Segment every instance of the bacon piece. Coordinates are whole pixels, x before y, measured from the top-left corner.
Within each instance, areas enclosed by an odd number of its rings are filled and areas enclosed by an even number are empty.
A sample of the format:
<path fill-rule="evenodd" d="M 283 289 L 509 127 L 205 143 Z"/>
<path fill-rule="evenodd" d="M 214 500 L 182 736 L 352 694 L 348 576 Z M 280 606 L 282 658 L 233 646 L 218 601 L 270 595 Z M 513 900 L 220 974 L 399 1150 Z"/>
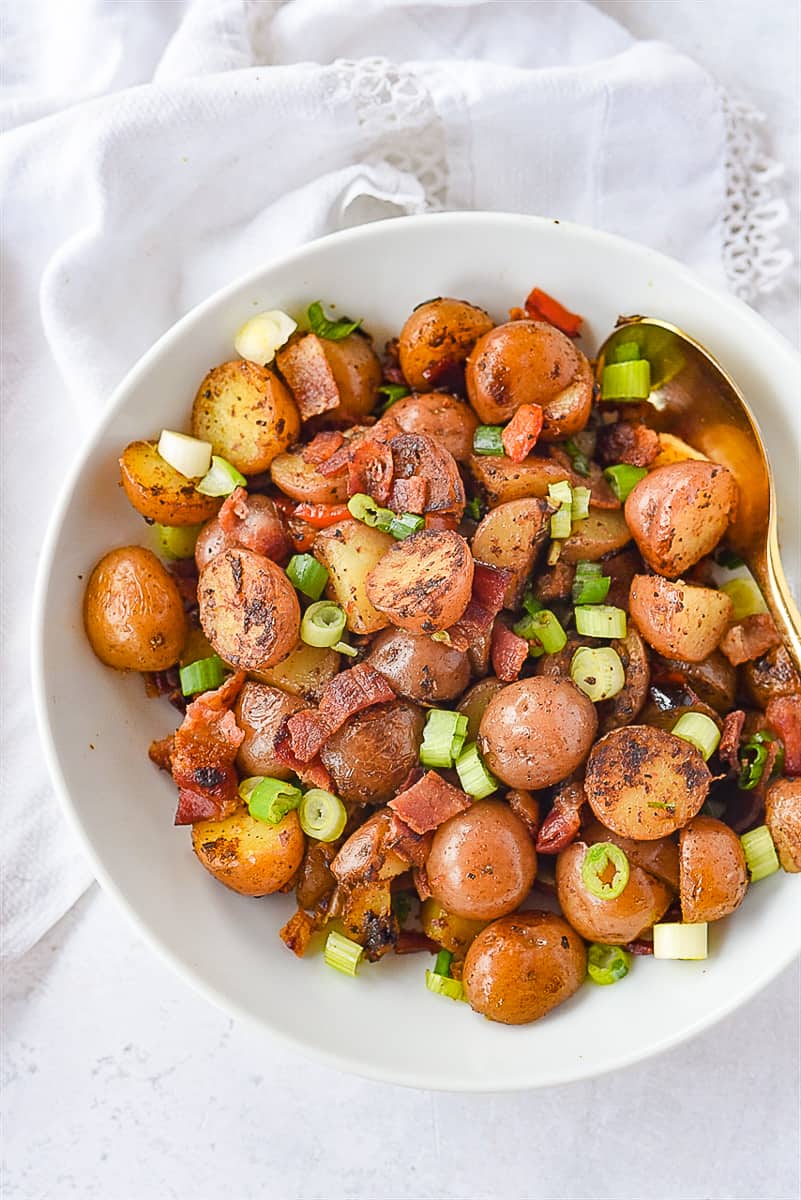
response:
<path fill-rule="evenodd" d="M 476 561 L 475 566 L 472 593 L 472 599 L 489 611 L 495 616 L 501 611 L 506 590 L 511 578 L 511 572 L 505 568 L 497 568 Z"/>
<path fill-rule="evenodd" d="M 428 771 L 421 780 L 389 802 L 388 807 L 402 819 L 415 833 L 423 834 L 435 829 L 447 820 L 470 806 L 470 798 L 461 790 L 448 783 L 434 771 Z"/>
<path fill-rule="evenodd" d="M 512 573 L 504 568 L 495 568 L 479 562 L 475 562 L 471 599 L 460 620 L 446 631 L 452 646 L 458 650 L 465 651 L 488 637 L 495 618 L 503 606 L 503 599 Z"/>
<path fill-rule="evenodd" d="M 394 468 L 392 452 L 387 444 L 374 438 L 358 442 L 353 449 L 348 469 L 348 491 L 351 496 L 359 492 L 367 494 L 379 504 L 384 505 L 388 502 L 392 485 Z"/>
<path fill-rule="evenodd" d="M 151 760 L 159 769 L 166 771 L 171 772 L 171 761 L 174 750 L 174 734 L 170 734 L 163 738 L 155 740 L 151 743 L 148 753 Z"/>
<path fill-rule="evenodd" d="M 344 444 L 345 439 L 341 431 L 335 430 L 327 430 L 317 433 L 310 443 L 305 446 L 301 454 L 304 462 L 317 466 L 329 460 L 335 451 Z"/>
<path fill-rule="evenodd" d="M 502 430 L 502 443 L 507 457 L 516 463 L 522 463 L 535 447 L 543 425 L 544 416 L 542 407 L 537 404 L 521 404 L 515 412 L 511 420 Z"/>
<path fill-rule="evenodd" d="M 555 444 L 548 447 L 548 451 L 550 458 L 563 468 L 568 481 L 572 487 L 582 486 L 590 489 L 590 505 L 594 508 L 609 510 L 619 510 L 622 506 L 604 477 L 601 468 L 594 462 L 590 463 L 589 476 L 582 476 L 573 469 L 572 461 L 567 453 L 559 445 Z"/>
<path fill-rule="evenodd" d="M 531 319 L 544 321 L 554 326 L 569 337 L 573 338 L 578 337 L 583 321 L 583 317 L 570 311 L 554 298 L 535 286 L 529 294 L 524 303 L 525 311 Z"/>
<path fill-rule="evenodd" d="M 348 718 L 363 710 L 376 704 L 387 703 L 395 699 L 395 694 L 384 677 L 366 663 L 360 663 L 351 669 L 340 672 L 324 687 L 317 710 L 311 709 L 304 710 L 290 717 L 287 725 L 292 752 L 300 762 L 308 762 L 316 756 L 329 735 L 339 729 Z"/>
<path fill-rule="evenodd" d="M 746 715 L 743 710 L 736 710 L 727 714 L 724 718 L 723 729 L 718 749 L 719 758 L 733 770 L 740 771 L 739 751 L 741 737 Z"/>
<path fill-rule="evenodd" d="M 400 929 L 395 947 L 395 954 L 404 954 L 421 952 L 438 953 L 440 949 L 439 945 L 421 931 Z"/>
<path fill-rule="evenodd" d="M 433 835 L 431 831 L 421 834 L 414 831 L 397 813 L 393 811 L 390 820 L 385 838 L 385 844 L 387 849 L 392 851 L 407 862 L 419 868 L 423 868 L 430 852 Z"/>
<path fill-rule="evenodd" d="M 381 359 L 384 381 L 392 383 L 406 385 L 406 380 L 400 367 L 399 354 L 399 340 L 397 337 L 386 341 L 384 353 Z"/>
<path fill-rule="evenodd" d="M 451 357 L 446 357 L 422 369 L 421 373 L 431 390 L 451 392 L 463 396 L 466 390 L 465 381 L 465 362 Z"/>
<path fill-rule="evenodd" d="M 317 468 L 319 474 L 327 478 L 337 476 L 343 474 L 347 471 L 351 458 L 352 448 L 350 442 L 345 441 L 343 445 L 338 449 L 325 461 L 319 464 Z"/>
<path fill-rule="evenodd" d="M 458 650 L 463 652 L 467 651 L 481 639 L 487 637 L 492 626 L 494 615 L 490 611 L 471 599 L 458 622 L 445 631 L 447 635 L 447 644 Z"/>
<path fill-rule="evenodd" d="M 303 957 L 307 949 L 315 928 L 315 920 L 301 908 L 289 919 L 279 932 L 279 936 L 288 948 L 298 957 Z"/>
<path fill-rule="evenodd" d="M 502 682 L 511 682 L 517 679 L 528 656 L 529 646 L 527 641 L 517 635 L 500 619 L 496 619 L 493 626 L 491 644 L 491 659 L 494 673 Z"/>
<path fill-rule="evenodd" d="M 660 453 L 660 442 L 658 433 L 643 424 L 624 420 L 601 429 L 598 436 L 596 455 L 599 461 L 605 465 L 609 465 L 621 463 L 638 467 L 648 467 Z"/>
<path fill-rule="evenodd" d="M 780 645 L 781 639 L 772 617 L 767 613 L 759 613 L 746 617 L 730 627 L 720 642 L 720 649 L 732 665 L 737 666 L 760 657 L 768 651 Z"/>
<path fill-rule="evenodd" d="M 544 603 L 556 600 L 570 599 L 573 582 L 575 577 L 575 566 L 560 559 L 553 567 L 547 568 L 539 573 L 534 584 L 534 594 L 537 599 Z"/>
<path fill-rule="evenodd" d="M 293 751 L 289 732 L 286 721 L 276 735 L 274 746 L 274 752 L 277 758 L 299 776 L 303 782 L 311 786 L 330 790 L 331 784 L 330 774 L 318 756 L 314 756 L 307 762 L 302 761 Z"/>
<path fill-rule="evenodd" d="M 244 488 L 238 487 L 226 498 L 217 516 L 217 523 L 222 535 L 219 546 L 215 538 L 214 554 L 233 546 L 243 546 L 278 563 L 286 562 L 291 552 L 290 541 L 274 501 L 266 496 L 258 495 L 251 497 Z"/>
<path fill-rule="evenodd" d="M 177 586 L 185 612 L 189 614 L 198 609 L 198 600 L 197 591 L 199 574 L 194 558 L 182 560 L 176 560 L 168 565 L 168 570 Z"/>
<path fill-rule="evenodd" d="M 459 522 L 454 516 L 445 514 L 427 513 L 425 516 L 425 528 L 436 531 L 450 531 L 458 529 Z"/>
<path fill-rule="evenodd" d="M 337 407 L 340 402 L 339 389 L 326 356 L 323 341 L 313 333 L 306 333 L 289 342 L 278 354 L 278 363 L 280 370 L 292 392 L 303 421 Z"/>
<path fill-rule="evenodd" d="M 515 789 L 506 793 L 506 800 L 512 810 L 524 823 L 532 839 L 536 842 L 540 825 L 540 807 L 538 799 L 532 792 L 522 789 Z"/>
<path fill-rule="evenodd" d="M 766 707 L 766 723 L 781 739 L 784 745 L 785 755 L 784 771 L 786 775 L 795 777 L 801 774 L 801 695 L 797 694 L 771 699 Z M 767 774 L 767 765 L 764 773 Z"/>
<path fill-rule="evenodd" d="M 536 843 L 537 853 L 557 854 L 576 839 L 581 825 L 581 811 L 586 799 L 583 786 L 579 783 L 567 783 L 560 786 L 554 798 L 552 809 L 543 822 Z"/>
<path fill-rule="evenodd" d="M 393 486 L 393 502 L 396 506 L 398 512 L 406 512 L 418 515 L 425 513 L 429 490 L 428 480 L 420 476 L 404 479 L 398 479 Z M 455 524 L 455 518 L 438 514 L 429 514 L 431 519 L 440 522 L 444 520 Z M 426 527 L 433 527 L 429 520 Z"/>
<path fill-rule="evenodd" d="M 245 735 L 238 727 L 231 709 L 246 678 L 244 671 L 228 678 L 217 690 L 204 693 L 189 705 L 183 723 L 175 733 L 171 764 L 173 778 L 179 789 L 179 804 L 174 823 L 185 824 L 201 819 L 220 818 L 228 815 L 239 805 L 238 778 L 234 764 L 239 747 Z"/>

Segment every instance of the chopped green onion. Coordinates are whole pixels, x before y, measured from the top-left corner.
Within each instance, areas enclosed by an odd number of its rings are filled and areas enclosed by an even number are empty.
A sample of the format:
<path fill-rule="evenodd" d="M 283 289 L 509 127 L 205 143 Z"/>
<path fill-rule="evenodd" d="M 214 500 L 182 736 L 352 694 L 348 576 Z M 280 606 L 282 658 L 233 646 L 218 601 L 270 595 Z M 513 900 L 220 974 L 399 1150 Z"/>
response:
<path fill-rule="evenodd" d="M 481 425 L 476 428 L 473 438 L 473 450 L 475 454 L 484 455 L 502 456 L 504 452 L 502 437 L 502 426 Z"/>
<path fill-rule="evenodd" d="M 377 390 L 378 394 L 386 397 L 385 402 L 379 407 L 378 412 L 383 415 L 394 404 L 401 399 L 411 394 L 409 389 L 406 385 L 391 383 L 387 383 L 379 386 Z"/>
<path fill-rule="evenodd" d="M 327 340 L 338 341 L 343 339 L 355 331 L 361 324 L 361 319 L 354 321 L 347 318 L 333 321 L 326 317 L 321 302 L 317 301 L 311 304 L 307 311 L 307 317 L 312 332 L 318 336 Z"/>
<path fill-rule="evenodd" d="M 612 647 L 593 648 L 579 647 L 572 657 L 570 669 L 571 678 L 577 687 L 595 703 L 607 700 L 618 694 L 626 685 L 625 671 L 620 657 Z"/>
<path fill-rule="evenodd" d="M 599 562 L 584 560 L 579 560 L 575 565 L 575 573 L 576 577 L 587 578 L 600 577 L 603 573 L 603 568 Z"/>
<path fill-rule="evenodd" d="M 254 777 L 249 777 L 240 781 L 238 788 L 238 794 L 245 804 L 248 804 L 251 797 L 256 788 L 263 782 L 265 776 L 256 776 Z"/>
<path fill-rule="evenodd" d="M 708 948 L 708 927 L 706 922 L 690 924 L 670 923 L 658 923 L 653 926 L 653 956 L 657 959 L 686 960 L 702 960 L 707 958 Z"/>
<path fill-rule="evenodd" d="M 465 508 L 465 515 L 471 519 L 476 521 L 480 521 L 482 517 L 482 506 L 478 497 L 472 497 L 467 502 Z"/>
<path fill-rule="evenodd" d="M 780 864 L 777 856 L 773 839 L 767 826 L 762 825 L 742 835 L 740 839 L 745 856 L 747 866 L 752 884 L 767 877 L 779 870 Z"/>
<path fill-rule="evenodd" d="M 765 730 L 760 730 L 750 737 L 741 748 L 739 755 L 742 767 L 738 780 L 738 787 L 743 790 L 753 790 L 761 780 L 763 775 L 768 753 L 768 746 L 771 742 L 779 740 Z M 784 747 L 780 744 L 774 767 L 774 775 L 781 772 L 784 762 Z"/>
<path fill-rule="evenodd" d="M 754 581 L 748 578 L 736 578 L 720 586 L 719 590 L 729 596 L 733 604 L 735 621 L 740 621 L 750 616 L 768 612 L 767 607 L 760 590 Z"/>
<path fill-rule="evenodd" d="M 705 760 L 709 759 L 719 744 L 721 735 L 717 725 L 713 720 L 704 714 L 695 712 L 687 712 L 682 715 L 672 729 L 673 735 L 690 743 L 700 752 Z"/>
<path fill-rule="evenodd" d="M 455 765 L 463 790 L 474 799 L 481 799 L 491 794 L 497 790 L 499 785 L 497 780 L 487 769 L 482 760 L 476 743 L 472 742 L 465 747 L 457 759 Z"/>
<path fill-rule="evenodd" d="M 632 956 L 619 946 L 612 946 L 593 943 L 588 947 L 587 964 L 588 974 L 594 983 L 604 986 L 613 984 L 626 976 L 629 972 Z"/>
<path fill-rule="evenodd" d="M 575 608 L 575 622 L 577 631 L 581 636 L 622 639 L 626 637 L 627 627 L 626 612 L 618 607 L 598 604 L 588 606 L 580 605 Z"/>
<path fill-rule="evenodd" d="M 433 972 L 444 977 L 450 977 L 450 967 L 454 956 L 452 952 L 441 948 L 437 955 Z"/>
<path fill-rule="evenodd" d="M 553 503 L 572 505 L 572 490 L 571 486 L 565 479 L 556 483 L 552 483 L 548 485 L 548 497 Z"/>
<path fill-rule="evenodd" d="M 355 976 L 364 951 L 362 946 L 336 931 L 331 931 L 328 935 L 324 949 L 324 959 L 327 964 L 346 975 Z"/>
<path fill-rule="evenodd" d="M 464 991 L 462 982 L 442 975 L 427 969 L 426 974 L 426 987 L 433 993 L 445 996 L 456 1001 L 464 1001 Z"/>
<path fill-rule="evenodd" d="M 440 630 L 430 635 L 432 641 L 450 646 L 452 643 L 451 637 L 447 630 Z"/>
<path fill-rule="evenodd" d="M 302 641 L 311 646 L 320 647 L 332 647 L 340 641 L 346 625 L 346 614 L 340 606 L 330 601 L 321 600 L 310 605 L 306 610 L 301 621 L 300 634 Z"/>
<path fill-rule="evenodd" d="M 339 641 L 332 647 L 336 652 L 344 654 L 349 657 L 358 657 L 358 650 L 347 643 L 343 641 Z"/>
<path fill-rule="evenodd" d="M 395 519 L 395 515 L 390 509 L 380 507 L 369 495 L 362 493 L 356 493 L 348 501 L 347 507 L 352 516 L 356 519 L 370 527 L 387 527 Z"/>
<path fill-rule="evenodd" d="M 548 566 L 554 566 L 560 558 L 562 546 L 562 540 L 553 540 L 549 548 L 546 560 Z"/>
<path fill-rule="evenodd" d="M 425 520 L 423 516 L 409 513 L 405 513 L 401 515 L 393 517 L 385 531 L 390 533 L 396 540 L 402 540 L 421 529 L 425 526 Z"/>
<path fill-rule="evenodd" d="M 589 463 L 589 459 L 581 450 L 573 439 L 568 439 L 564 444 L 564 449 L 570 458 L 572 467 L 575 472 L 580 475 L 586 477 L 590 475 Z"/>
<path fill-rule="evenodd" d="M 620 896 L 628 883 L 630 874 L 628 858 L 620 848 L 611 842 L 598 842 L 587 848 L 581 867 L 582 879 L 587 889 L 594 897 L 604 900 L 612 900 Z M 612 874 L 611 879 L 605 878 L 611 870 Z"/>
<path fill-rule="evenodd" d="M 603 472 L 604 477 L 609 483 L 613 492 L 619 501 L 624 502 L 639 481 L 648 474 L 646 468 L 621 463 L 606 468 Z"/>
<path fill-rule="evenodd" d="M 575 522 L 586 519 L 589 515 L 589 504 L 591 493 L 590 489 L 582 486 L 577 486 L 572 489 L 571 519 Z"/>
<path fill-rule="evenodd" d="M 162 430 L 157 447 L 158 454 L 171 466 L 182 475 L 190 479 L 204 476 L 209 469 L 212 459 L 212 445 L 207 442 L 176 431 Z"/>
<path fill-rule="evenodd" d="M 619 343 L 613 348 L 609 357 L 609 362 L 614 363 L 619 363 L 638 360 L 641 358 L 640 347 L 636 342 Z"/>
<path fill-rule="evenodd" d="M 301 790 L 289 782 L 265 776 L 251 792 L 247 801 L 249 813 L 255 819 L 271 824 L 278 824 L 291 811 L 298 808 L 302 795 Z"/>
<path fill-rule="evenodd" d="M 603 575 L 591 576 L 580 576 L 576 574 L 572 588 L 572 597 L 574 604 L 583 605 L 601 604 L 607 597 L 611 584 L 611 578 Z"/>
<path fill-rule="evenodd" d="M 427 767 L 451 767 L 463 748 L 468 726 L 468 718 L 461 714 L 446 710 L 430 709 L 427 715 L 422 742 L 419 753 L 420 762 Z"/>
<path fill-rule="evenodd" d="M 307 791 L 300 802 L 299 818 L 302 830 L 308 836 L 323 842 L 332 842 L 340 837 L 347 822 L 347 811 L 344 804 L 338 797 L 323 789 L 314 788 Z"/>
<path fill-rule="evenodd" d="M 527 591 L 523 599 L 522 606 L 527 613 L 533 615 L 544 610 L 544 605 L 537 599 L 533 595 L 531 591 Z"/>
<path fill-rule="evenodd" d="M 259 314 L 246 321 L 236 334 L 234 341 L 236 351 L 243 358 L 263 366 L 273 361 L 277 350 L 286 343 L 291 335 L 297 328 L 297 321 L 281 310 L 270 310 Z"/>
<path fill-rule="evenodd" d="M 246 486 L 248 480 L 233 465 L 220 456 L 212 456 L 211 468 L 195 487 L 200 494 L 215 497 L 229 496 L 237 487 Z"/>
<path fill-rule="evenodd" d="M 647 399 L 651 392 L 650 373 L 650 362 L 641 359 L 605 365 L 603 369 L 601 383 L 601 399 L 606 400 L 636 400 Z"/>
<path fill-rule="evenodd" d="M 180 526 L 169 526 L 156 523 L 153 527 L 158 552 L 166 559 L 173 560 L 188 559 L 194 555 L 195 547 L 202 525 Z"/>
<path fill-rule="evenodd" d="M 558 505 L 557 511 L 552 515 L 550 525 L 550 534 L 552 539 L 560 539 L 569 537 L 572 530 L 572 515 L 573 493 L 571 486 L 567 481 L 562 481 L 548 486 L 548 497 L 551 502 Z"/>
<path fill-rule="evenodd" d="M 512 629 L 517 635 L 530 641 L 534 640 L 539 643 L 545 653 L 551 654 L 560 652 L 567 643 L 567 635 L 555 614 L 551 610 L 543 609 L 534 613 L 529 613 L 516 622 Z"/>
<path fill-rule="evenodd" d="M 187 696 L 216 689 L 223 681 L 225 668 L 222 659 L 216 654 L 182 667 L 179 672 L 179 678 L 182 695 Z"/>
<path fill-rule="evenodd" d="M 326 586 L 329 576 L 327 569 L 308 553 L 292 555 L 286 569 L 286 575 L 295 588 L 314 601 L 319 599 Z"/>

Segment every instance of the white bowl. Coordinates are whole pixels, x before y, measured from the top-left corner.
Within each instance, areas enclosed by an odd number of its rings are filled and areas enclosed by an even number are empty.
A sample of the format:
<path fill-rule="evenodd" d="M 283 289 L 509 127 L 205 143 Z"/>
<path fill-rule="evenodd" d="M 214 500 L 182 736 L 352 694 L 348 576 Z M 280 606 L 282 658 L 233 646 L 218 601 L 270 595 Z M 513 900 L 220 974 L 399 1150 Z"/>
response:
<path fill-rule="evenodd" d="M 318 241 L 226 288 L 191 312 L 160 339 L 123 381 L 66 487 L 44 545 L 36 605 L 34 673 L 42 737 L 54 780 L 99 878 L 144 935 L 188 981 L 230 1013 L 249 1019 L 337 1066 L 376 1078 L 420 1087 L 479 1090 L 520 1089 L 578 1079 L 623 1066 L 676 1044 L 724 1016 L 771 980 L 801 949 L 801 879 L 780 873 L 753 887 L 739 913 L 711 928 L 710 958 L 701 964 L 637 960 L 626 982 L 606 989 L 589 984 L 544 1020 L 522 1028 L 494 1024 L 424 988 L 425 956 L 389 957 L 354 980 L 327 969 L 319 955 L 299 962 L 282 945 L 276 932 L 293 908 L 290 898 L 245 899 L 221 887 L 194 861 L 188 829 L 172 827 L 175 787 L 147 759 L 148 742 L 174 728 L 178 716 L 165 702 L 147 701 L 139 676 L 122 676 L 100 665 L 87 644 L 80 619 L 84 580 L 95 561 L 112 546 L 146 541 L 146 530 L 118 487 L 117 454 L 128 441 L 186 425 L 196 385 L 211 365 L 234 356 L 233 334 L 248 316 L 267 308 L 301 311 L 318 297 L 364 319 L 378 343 L 398 331 L 406 315 L 420 300 L 443 294 L 469 298 L 501 320 L 535 283 L 586 316 L 587 344 L 598 344 L 620 313 L 643 313 L 668 319 L 690 332 L 718 356 L 753 404 L 770 451 L 781 503 L 780 533 L 787 573 L 797 595 L 801 552 L 801 510 L 798 505 L 800 360 L 783 339 L 742 303 L 708 286 L 675 262 L 636 244 L 586 228 L 525 216 L 460 213 L 391 220 L 354 229 Z"/>

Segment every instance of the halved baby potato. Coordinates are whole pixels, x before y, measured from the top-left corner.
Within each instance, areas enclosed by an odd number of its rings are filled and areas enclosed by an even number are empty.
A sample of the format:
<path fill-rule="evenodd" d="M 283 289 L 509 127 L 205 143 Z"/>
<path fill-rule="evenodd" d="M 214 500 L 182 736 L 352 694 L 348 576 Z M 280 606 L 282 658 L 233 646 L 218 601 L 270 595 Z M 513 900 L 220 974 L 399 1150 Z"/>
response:
<path fill-rule="evenodd" d="M 423 530 L 399 542 L 395 542 L 366 578 L 366 590 L 369 601 L 394 624 L 415 633 L 432 633 L 443 630 L 456 623 L 462 615 L 471 597 L 474 568 L 473 560 L 466 540 L 454 531 Z"/>
<path fill-rule="evenodd" d="M 197 822 L 192 826 L 192 843 L 194 851 L 202 865 L 223 885 L 243 895 L 261 896 L 277 892 L 290 881 L 300 865 L 304 854 L 305 840 L 296 811 L 290 811 L 277 825 L 254 819 L 243 806 L 227 818 Z"/>
<path fill-rule="evenodd" d="M 315 557 L 327 568 L 330 578 L 326 593 L 345 609 L 348 629 L 358 634 L 373 633 L 389 625 L 389 618 L 374 605 L 368 595 L 367 581 L 371 571 L 397 543 L 391 535 L 356 521 L 345 520 L 320 531 L 315 538 L 313 549 Z"/>
<path fill-rule="evenodd" d="M 589 940 L 611 945 L 624 945 L 636 939 L 663 916 L 672 901 L 674 893 L 667 885 L 630 860 L 628 881 L 619 895 L 612 899 L 599 898 L 589 891 L 582 877 L 582 868 L 589 846 L 583 841 L 576 841 L 558 854 L 556 866 L 556 881 L 559 903 L 568 922 L 582 936 Z"/>
<path fill-rule="evenodd" d="M 680 898 L 683 922 L 698 923 L 716 920 L 728 915 L 740 906 L 748 886 L 748 876 L 744 852 L 739 838 L 735 832 L 722 822 L 711 817 L 698 815 L 683 828 L 679 835 Z"/>
<path fill-rule="evenodd" d="M 305 462 L 300 452 L 287 451 L 277 455 L 273 460 L 270 467 L 272 482 L 286 495 L 298 501 L 312 503 L 345 503 L 348 498 L 348 481 L 347 472 L 337 476 L 327 477 L 319 472 L 314 464 Z"/>
<path fill-rule="evenodd" d="M 485 311 L 465 301 L 452 298 L 436 298 L 417 306 L 407 319 L 401 331 L 398 344 L 400 366 L 410 387 L 419 392 L 428 392 L 451 381 L 454 371 L 458 371 L 464 363 L 478 338 L 493 328 L 493 321 Z"/>
<path fill-rule="evenodd" d="M 133 508 L 148 520 L 169 526 L 189 526 L 203 523 L 215 516 L 222 503 L 222 499 L 203 495 L 196 490 L 195 483 L 180 473 L 162 458 L 155 443 L 136 441 L 126 446 L 119 460 L 122 486 Z"/>
<path fill-rule="evenodd" d="M 733 616 L 733 605 L 728 595 L 716 589 L 687 584 L 683 580 L 671 581 L 659 575 L 634 575 L 628 596 L 630 613 L 644 639 L 662 655 L 695 663 L 703 661 L 716 649 Z"/>
<path fill-rule="evenodd" d="M 620 550 L 630 542 L 632 536 L 622 511 L 590 509 L 589 516 L 578 522 L 570 536 L 563 542 L 560 558 L 569 563 L 581 561 L 596 561 L 611 553 Z"/>
<path fill-rule="evenodd" d="M 292 695 L 301 697 L 312 704 L 318 702 L 324 688 L 339 670 L 341 655 L 331 648 L 310 646 L 301 641 L 282 659 L 270 667 L 249 671 L 254 679 L 280 689 Z"/>
<path fill-rule="evenodd" d="M 779 779 L 769 786 L 766 796 L 766 824 L 775 844 L 777 853 L 782 867 L 785 871 L 794 873 L 801 872 L 801 777 L 792 779 Z"/>
<path fill-rule="evenodd" d="M 86 587 L 83 612 L 87 637 L 97 657 L 107 665 L 122 670 L 157 671 L 169 668 L 178 661 L 187 636 L 187 625 L 180 593 L 174 580 L 151 550 L 131 545 L 110 551 L 94 567 Z"/>
<path fill-rule="evenodd" d="M 282 569 L 269 559 L 240 547 L 232 547 L 213 558 L 201 569 L 198 585 L 199 614 L 202 627 L 210 643 L 225 662 L 247 670 L 260 670 L 274 665 L 286 656 L 299 640 L 300 609 L 296 592 Z"/>
<path fill-rule="evenodd" d="M 216 365 L 204 378 L 195 397 L 192 414 L 192 431 L 194 436 L 211 443 L 215 454 L 220 455 L 246 476 L 267 470 L 275 457 L 296 441 L 300 432 L 300 415 L 290 392 L 273 370 L 241 359 Z"/>
<path fill-rule="evenodd" d="M 473 557 L 478 561 L 511 571 L 511 577 L 504 596 L 504 607 L 516 608 L 521 601 L 526 585 L 549 533 L 549 519 L 550 509 L 545 500 L 532 498 L 506 502 L 493 509 L 480 521 L 472 540 Z"/>
<path fill-rule="evenodd" d="M 713 549 L 723 536 L 736 511 L 739 492 L 735 478 L 725 467 L 706 461 L 684 461 L 652 470 L 636 484 L 625 502 L 625 518 L 643 559 L 658 573 L 671 577 L 680 576 Z"/>
<path fill-rule="evenodd" d="M 310 333 L 296 335 L 277 353 L 276 362 L 293 395 L 304 420 L 317 415 L 325 421 L 360 421 L 373 410 L 377 397 L 377 390 L 382 380 L 381 364 L 373 348 L 372 340 L 362 332 L 356 331 L 341 340 L 332 340 Z"/>

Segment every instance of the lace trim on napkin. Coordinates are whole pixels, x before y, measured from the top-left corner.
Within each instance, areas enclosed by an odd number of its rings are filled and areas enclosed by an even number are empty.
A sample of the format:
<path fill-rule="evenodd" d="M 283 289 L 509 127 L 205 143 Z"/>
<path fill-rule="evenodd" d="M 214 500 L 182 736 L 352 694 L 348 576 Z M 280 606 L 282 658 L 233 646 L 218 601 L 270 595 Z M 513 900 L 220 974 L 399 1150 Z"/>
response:
<path fill-rule="evenodd" d="M 726 128 L 725 166 L 726 178 L 726 208 L 723 221 L 723 262 L 729 286 L 741 298 L 748 300 L 775 290 L 793 261 L 793 253 L 782 245 L 781 232 L 789 220 L 788 205 L 778 193 L 784 170 L 783 165 L 769 157 L 763 146 L 764 115 L 742 100 L 734 98 L 721 91 L 720 95 Z"/>

